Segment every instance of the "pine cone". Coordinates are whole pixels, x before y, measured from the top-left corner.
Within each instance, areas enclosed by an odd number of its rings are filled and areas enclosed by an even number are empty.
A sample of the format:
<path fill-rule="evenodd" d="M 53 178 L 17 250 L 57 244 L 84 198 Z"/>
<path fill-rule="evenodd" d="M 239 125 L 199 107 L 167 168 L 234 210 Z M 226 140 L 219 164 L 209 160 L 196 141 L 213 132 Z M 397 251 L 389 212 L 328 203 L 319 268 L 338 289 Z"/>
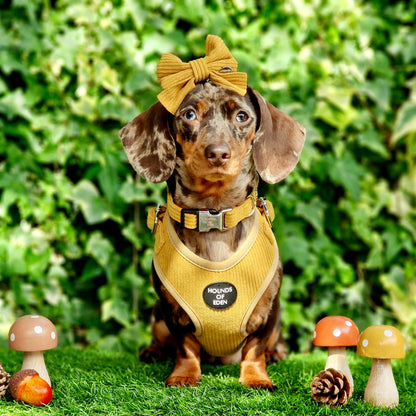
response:
<path fill-rule="evenodd" d="M 4 396 L 6 392 L 9 385 L 10 378 L 10 374 L 5 371 L 1 363 L 0 364 L 0 399 Z"/>
<path fill-rule="evenodd" d="M 346 376 L 341 372 L 332 368 L 327 369 L 322 371 L 314 377 L 310 385 L 312 399 L 319 403 L 328 404 L 332 406 L 343 405 L 347 404 L 348 400 L 352 395 L 352 391 L 351 384 L 347 376 Z"/>

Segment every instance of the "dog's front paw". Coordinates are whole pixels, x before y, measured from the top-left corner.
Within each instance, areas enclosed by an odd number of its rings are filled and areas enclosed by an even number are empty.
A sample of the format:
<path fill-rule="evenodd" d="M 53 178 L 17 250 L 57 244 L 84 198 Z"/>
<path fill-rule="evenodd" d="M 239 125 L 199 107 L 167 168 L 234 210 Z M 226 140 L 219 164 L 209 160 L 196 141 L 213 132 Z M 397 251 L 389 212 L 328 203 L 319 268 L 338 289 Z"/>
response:
<path fill-rule="evenodd" d="M 276 387 L 270 379 L 271 378 L 263 379 L 247 377 L 243 379 L 240 376 L 239 382 L 244 385 L 251 388 L 263 389 L 267 390 L 272 391 L 276 390 Z"/>
<path fill-rule="evenodd" d="M 260 389 L 272 391 L 276 390 L 276 387 L 270 379 L 255 379 L 241 380 L 241 378 L 240 378 L 239 382 L 244 385 L 251 388 L 256 389 Z"/>
<path fill-rule="evenodd" d="M 187 386 L 192 387 L 190 386 L 195 386 L 199 383 L 200 379 L 196 377 L 192 376 L 178 376 L 170 375 L 165 381 L 165 385 L 167 386 L 171 386 L 182 387 Z"/>
<path fill-rule="evenodd" d="M 252 362 L 242 361 L 241 365 L 239 382 L 244 385 L 248 387 L 268 390 L 272 392 L 276 388 L 268 375 L 266 370 L 266 366 L 263 358 L 263 362 L 256 361 Z"/>

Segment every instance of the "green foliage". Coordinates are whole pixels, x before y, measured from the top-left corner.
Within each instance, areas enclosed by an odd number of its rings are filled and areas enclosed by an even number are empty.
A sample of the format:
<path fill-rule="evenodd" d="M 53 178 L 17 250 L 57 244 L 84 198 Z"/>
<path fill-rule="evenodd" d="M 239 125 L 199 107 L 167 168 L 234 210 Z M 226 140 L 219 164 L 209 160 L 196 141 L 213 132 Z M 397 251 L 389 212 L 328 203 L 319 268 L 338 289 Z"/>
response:
<path fill-rule="evenodd" d="M 116 131 L 155 102 L 159 90 L 155 75 L 157 63 L 162 52 L 175 52 L 184 59 L 203 55 L 207 33 L 221 35 L 240 64 L 239 69 L 248 73 L 249 83 L 269 101 L 301 122 L 307 129 L 307 142 L 298 168 L 282 183 L 273 187 L 262 186 L 262 191 L 274 202 L 277 214 L 275 229 L 286 272 L 282 293 L 284 332 L 292 349 L 308 350 L 315 321 L 327 314 L 346 314 L 356 321 L 360 328 L 376 323 L 396 323 L 410 339 L 416 339 L 415 292 L 416 256 L 416 54 L 416 1 L 398 1 L 318 0 L 260 1 L 208 0 L 171 2 L 158 0 L 145 1 L 17 0 L 0 4 L 0 290 L 0 334 L 5 335 L 14 318 L 26 312 L 46 315 L 59 326 L 61 343 L 94 344 L 107 348 L 135 350 L 149 341 L 148 314 L 155 297 L 149 280 L 153 240 L 145 221 L 148 207 L 164 201 L 164 186 L 149 184 L 136 177 L 127 161 Z"/>

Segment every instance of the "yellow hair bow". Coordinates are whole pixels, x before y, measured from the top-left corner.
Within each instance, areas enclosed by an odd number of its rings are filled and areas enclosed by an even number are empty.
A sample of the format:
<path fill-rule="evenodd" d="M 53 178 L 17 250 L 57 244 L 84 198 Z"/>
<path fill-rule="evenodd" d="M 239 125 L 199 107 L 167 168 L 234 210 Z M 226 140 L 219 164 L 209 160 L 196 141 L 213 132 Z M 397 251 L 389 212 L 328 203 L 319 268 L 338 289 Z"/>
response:
<path fill-rule="evenodd" d="M 163 90 L 158 96 L 159 101 L 170 113 L 175 114 L 178 108 L 187 94 L 195 87 L 196 83 L 208 80 L 217 85 L 227 86 L 242 96 L 246 95 L 247 83 L 247 73 L 236 72 L 238 64 L 231 54 L 221 38 L 213 35 L 208 35 L 206 41 L 206 56 L 186 63 L 181 61 L 177 56 L 169 53 L 163 54 L 157 69 L 157 78 L 161 85 Z"/>

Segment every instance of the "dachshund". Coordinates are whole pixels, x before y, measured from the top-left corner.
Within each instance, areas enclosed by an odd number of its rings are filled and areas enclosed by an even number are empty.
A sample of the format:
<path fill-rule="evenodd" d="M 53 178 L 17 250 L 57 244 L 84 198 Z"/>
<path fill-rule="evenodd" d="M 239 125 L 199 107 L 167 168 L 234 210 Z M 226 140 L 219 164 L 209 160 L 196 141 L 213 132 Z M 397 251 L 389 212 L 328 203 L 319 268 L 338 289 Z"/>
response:
<path fill-rule="evenodd" d="M 140 354 L 142 360 L 165 359 L 172 353 L 176 355 L 174 369 L 164 383 L 169 386 L 196 386 L 201 379 L 201 361 L 227 363 L 241 361 L 239 382 L 249 387 L 273 390 L 274 385 L 267 373 L 266 364 L 284 358 L 286 351 L 281 331 L 279 296 L 282 278 L 282 266 L 273 234 L 268 225 L 271 207 L 264 199 L 258 199 L 256 194 L 260 176 L 267 183 L 274 184 L 285 178 L 297 166 L 305 138 L 305 129 L 297 122 L 266 101 L 258 92 L 248 87 L 244 97 L 229 88 L 206 81 L 199 83 L 188 93 L 175 114 L 171 114 L 158 102 L 125 126 L 119 133 L 127 156 L 135 171 L 148 181 L 156 183 L 167 181 L 169 205 L 156 211 L 150 220 L 156 228 L 156 239 L 152 273 L 153 284 L 159 297 L 152 315 L 152 344 Z M 238 303 L 244 296 L 245 286 L 250 287 L 254 297 L 241 308 Z M 266 246 L 257 247 L 252 234 L 260 234 L 259 229 L 264 230 Z M 186 298 L 189 290 L 201 305 L 195 307 Z M 166 276 L 175 268 L 178 288 Z M 231 318 L 232 309 L 238 309 L 239 317 Z M 262 274 L 260 283 L 251 283 Z M 249 258 L 245 264 L 239 257 Z M 156 253 L 160 253 L 160 259 L 156 261 Z M 158 241 L 159 227 L 161 236 Z"/>

